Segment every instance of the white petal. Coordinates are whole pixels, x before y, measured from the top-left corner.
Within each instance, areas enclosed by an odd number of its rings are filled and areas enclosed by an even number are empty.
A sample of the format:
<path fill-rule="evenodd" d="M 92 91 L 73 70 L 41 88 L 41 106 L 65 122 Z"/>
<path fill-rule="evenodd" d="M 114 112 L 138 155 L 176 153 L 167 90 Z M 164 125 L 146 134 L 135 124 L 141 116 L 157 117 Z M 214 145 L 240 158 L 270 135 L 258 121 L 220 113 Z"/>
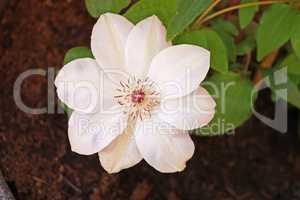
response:
<path fill-rule="evenodd" d="M 160 88 L 162 96 L 173 97 L 171 98 L 177 97 L 184 96 L 188 94 L 197 89 L 202 80 L 204 79 L 209 69 L 210 61 L 210 53 L 205 49 L 198 46 L 192 45 L 176 45 L 163 50 L 158 55 L 154 57 L 148 75 L 151 80 L 157 83 Z"/>
<path fill-rule="evenodd" d="M 95 60 L 88 58 L 78 59 L 69 63 L 62 68 L 59 72 L 55 80 L 55 84 L 57 88 L 57 93 L 60 100 L 73 109 L 76 110 L 89 113 L 96 107 L 98 99 L 98 88 L 100 77 L 100 71 Z"/>
<path fill-rule="evenodd" d="M 134 75 L 138 77 L 142 77 L 146 76 L 149 69 L 152 58 L 162 50 L 170 45 L 166 39 L 166 30 L 164 26 L 160 20 L 155 16 L 151 16 L 139 22 L 131 31 L 129 35 L 127 40 L 125 53 L 126 57 L 126 68 L 129 73 Z"/>
<path fill-rule="evenodd" d="M 100 109 L 104 109 L 112 107 L 114 92 L 116 91 L 117 85 L 111 82 L 104 73 L 99 67 L 95 60 L 88 58 L 84 58 L 82 59 L 78 59 L 71 62 L 64 66 L 59 72 L 55 80 L 55 84 L 57 88 L 57 93 L 60 100 L 74 110 L 81 112 L 87 113 L 96 112 Z"/>
<path fill-rule="evenodd" d="M 84 155 L 90 155 L 96 153 L 100 151 L 107 146 L 119 135 L 123 132 L 127 125 L 127 118 L 122 113 L 119 109 L 113 108 L 108 112 L 93 114 L 82 114 L 77 112 L 73 112 L 69 120 L 69 126 L 68 133 L 69 139 L 71 146 L 72 151 Z"/>
<path fill-rule="evenodd" d="M 109 173 L 117 173 L 122 170 L 133 166 L 140 162 L 142 160 L 142 156 L 138 150 L 135 139 L 133 136 L 134 126 L 135 125 L 129 124 L 125 131 L 118 137 L 108 146 L 104 149 L 98 153 L 101 164 L 105 170 Z"/>
<path fill-rule="evenodd" d="M 154 117 L 150 118 L 152 119 L 145 120 L 137 124 L 136 136 L 136 140 L 138 148 L 142 155 L 145 160 L 153 167 L 160 172 L 169 173 L 182 171 L 186 166 L 186 162 L 192 157 L 195 148 L 194 144 L 189 135 L 186 131 L 182 131 L 177 129 L 163 121 L 160 121 Z"/>
<path fill-rule="evenodd" d="M 215 111 L 215 105 L 216 105 L 214 100 L 204 88 L 200 87 L 191 94 L 184 97 L 179 98 L 175 99 L 167 100 L 164 102 L 162 102 L 160 110 L 158 114 L 161 119 L 173 125 L 179 129 L 190 130 L 202 127 L 208 124 L 213 118 Z"/>
<path fill-rule="evenodd" d="M 125 64 L 125 45 L 129 32 L 133 28 L 133 24 L 124 17 L 117 14 L 107 13 L 102 15 L 101 15 L 97 22 L 94 26 L 92 33 L 91 42 L 91 47 L 93 54 L 97 61 L 103 69 L 111 69 L 122 70 Z"/>

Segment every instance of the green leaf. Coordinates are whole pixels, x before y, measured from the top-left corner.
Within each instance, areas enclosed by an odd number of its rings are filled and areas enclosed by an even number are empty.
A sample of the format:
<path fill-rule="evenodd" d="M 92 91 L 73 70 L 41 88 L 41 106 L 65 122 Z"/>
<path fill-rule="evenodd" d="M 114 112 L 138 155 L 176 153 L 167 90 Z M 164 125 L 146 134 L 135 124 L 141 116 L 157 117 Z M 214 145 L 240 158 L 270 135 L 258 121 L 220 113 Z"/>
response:
<path fill-rule="evenodd" d="M 295 21 L 294 26 L 295 28 L 293 33 L 291 37 L 291 40 L 292 46 L 295 52 L 299 59 L 300 57 L 300 14 L 298 14 L 297 19 Z"/>
<path fill-rule="evenodd" d="M 130 3 L 130 0 L 85 0 L 86 7 L 88 11 L 91 16 L 97 18 L 102 14 L 108 12 L 118 13 L 123 9 L 127 7 Z"/>
<path fill-rule="evenodd" d="M 86 47 L 76 47 L 74 48 L 73 48 L 69 50 L 68 51 L 65 56 L 64 60 L 64 64 L 66 64 L 74 60 L 79 58 L 83 58 L 87 57 L 89 58 L 93 58 L 93 55 L 90 49 Z"/>
<path fill-rule="evenodd" d="M 212 27 L 219 32 L 224 32 L 233 36 L 237 36 L 239 33 L 239 32 L 236 26 L 231 22 L 227 20 L 221 19 L 223 18 L 218 18 L 218 19 L 213 21 L 212 23 Z"/>
<path fill-rule="evenodd" d="M 176 13 L 177 1 L 175 0 L 167 0 L 169 1 L 163 0 L 140 0 L 135 4 L 125 13 L 125 17 L 126 17 L 133 22 L 136 23 L 147 17 L 152 15 L 156 15 L 166 26 L 168 25 L 171 19 Z"/>
<path fill-rule="evenodd" d="M 216 32 L 210 29 L 205 28 L 197 31 L 189 32 L 185 33 L 176 38 L 174 41 L 175 44 L 192 44 L 197 45 L 210 50 L 211 54 L 211 65 L 214 70 L 221 72 L 227 72 L 228 70 L 228 66 L 227 51 L 225 46 L 222 40 Z"/>
<path fill-rule="evenodd" d="M 255 39 L 253 35 L 250 35 L 247 37 L 238 44 L 237 45 L 237 55 L 241 56 L 249 53 L 255 48 Z"/>
<path fill-rule="evenodd" d="M 235 72 L 240 73 L 244 71 L 245 65 L 241 63 L 232 63 L 229 67 L 229 69 L 233 72 Z M 244 73 L 245 75 L 247 74 L 245 73 Z"/>
<path fill-rule="evenodd" d="M 206 34 L 207 29 L 201 29 L 201 30 L 189 32 L 184 33 L 175 38 L 173 42 L 175 45 L 180 44 L 192 44 L 200 46 L 208 49 L 209 46 Z"/>
<path fill-rule="evenodd" d="M 168 39 L 172 40 L 174 38 L 181 33 L 200 15 L 204 12 L 207 7 L 211 4 L 212 0 L 178 0 L 178 5 L 176 14 L 169 24 L 167 29 L 168 31 Z"/>
<path fill-rule="evenodd" d="M 70 108 L 65 104 L 61 101 L 59 99 L 59 104 L 58 102 L 59 105 L 67 115 L 69 117 L 70 117 L 73 111 L 71 108 Z"/>
<path fill-rule="evenodd" d="M 258 10 L 258 6 L 251 6 L 253 7 L 241 8 L 239 11 L 239 22 L 240 26 L 242 29 L 249 25 L 253 19 L 255 15 L 255 14 Z M 255 2 L 259 1 L 257 0 L 241 0 L 241 4 Z"/>
<path fill-rule="evenodd" d="M 257 60 L 259 61 L 263 59 L 267 55 L 273 51 L 279 48 L 287 42 L 290 38 L 293 32 L 293 26 L 297 15 L 297 11 L 290 6 L 286 4 L 274 4 L 263 14 L 258 30 L 256 39 L 258 52 L 257 53 Z"/>
<path fill-rule="evenodd" d="M 269 78 L 270 82 L 267 82 L 268 85 L 271 89 L 273 93 L 273 95 L 279 97 L 283 99 L 292 105 L 300 109 L 300 97 L 299 84 L 300 80 L 299 76 L 288 74 L 287 79 L 285 82 L 283 81 L 280 82 L 280 84 L 276 85 L 274 79 L 275 76 L 273 75 L 276 73 L 276 69 L 273 69 L 266 71 L 264 76 Z M 277 92 L 284 89 L 286 89 L 287 93 L 287 95 L 284 94 L 286 93 L 279 92 Z"/>
<path fill-rule="evenodd" d="M 227 21 L 222 19 L 218 19 L 212 22 L 212 28 L 216 31 L 223 41 L 227 49 L 227 53 L 229 60 L 233 63 L 237 62 L 236 61 L 237 53 L 236 45 L 234 40 L 234 36 L 236 36 L 240 33 L 239 32 L 235 25 L 229 21 Z"/>
<path fill-rule="evenodd" d="M 237 62 L 236 61 L 237 55 L 237 49 L 234 39 L 235 38 L 230 35 L 223 32 L 218 32 L 218 33 L 222 40 L 225 45 L 225 46 L 227 50 L 228 59 L 233 63 Z"/>
<path fill-rule="evenodd" d="M 287 67 L 288 73 L 290 74 L 299 75 L 300 77 L 300 60 L 295 54 L 291 54 L 285 58 L 281 64 L 281 67 Z"/>
<path fill-rule="evenodd" d="M 288 81 L 286 85 L 288 95 L 287 96 L 287 102 L 288 102 L 299 109 L 300 109 L 300 94 L 299 87 L 296 83 L 291 80 L 288 80 Z M 282 97 L 283 99 L 286 97 Z M 290 77 L 289 79 L 291 79 Z"/>
<path fill-rule="evenodd" d="M 215 99 L 216 103 L 216 112 L 214 117 L 212 121 L 205 127 L 198 129 L 195 134 L 199 135 L 212 136 L 227 133 L 237 127 L 243 124 L 252 114 L 251 109 L 257 96 L 257 92 L 251 82 L 247 79 L 243 79 L 237 74 L 231 73 L 226 74 L 215 74 L 202 84 Z"/>
<path fill-rule="evenodd" d="M 76 59 L 83 58 L 93 58 L 93 55 L 90 49 L 86 47 L 76 47 L 71 49 L 70 49 L 66 54 L 64 58 L 64 65 L 65 65 L 72 61 Z M 73 111 L 73 110 L 63 103 L 64 102 L 59 101 L 59 104 L 63 109 L 69 117 Z"/>

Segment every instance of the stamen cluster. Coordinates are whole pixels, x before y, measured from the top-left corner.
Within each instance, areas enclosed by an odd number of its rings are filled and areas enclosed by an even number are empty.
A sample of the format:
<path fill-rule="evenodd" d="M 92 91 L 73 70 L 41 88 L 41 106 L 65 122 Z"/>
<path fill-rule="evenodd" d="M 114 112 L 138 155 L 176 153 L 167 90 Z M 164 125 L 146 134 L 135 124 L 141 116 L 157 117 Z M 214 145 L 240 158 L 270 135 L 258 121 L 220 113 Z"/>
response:
<path fill-rule="evenodd" d="M 160 102 L 160 93 L 156 91 L 154 86 L 154 82 L 147 78 L 143 79 L 139 79 L 135 77 L 131 77 L 125 82 L 120 82 L 120 88 L 116 89 L 118 94 L 115 97 L 118 103 L 124 107 L 124 113 L 128 115 L 130 119 L 136 120 L 138 117 L 141 121 L 147 117 L 151 117 L 151 112 Z"/>

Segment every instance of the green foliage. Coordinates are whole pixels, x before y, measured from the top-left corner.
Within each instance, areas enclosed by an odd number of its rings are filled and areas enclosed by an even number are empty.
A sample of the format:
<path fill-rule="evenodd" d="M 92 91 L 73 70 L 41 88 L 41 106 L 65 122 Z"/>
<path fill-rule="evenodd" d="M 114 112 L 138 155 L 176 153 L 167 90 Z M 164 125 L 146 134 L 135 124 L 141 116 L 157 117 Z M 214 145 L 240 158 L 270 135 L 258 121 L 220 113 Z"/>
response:
<path fill-rule="evenodd" d="M 177 10 L 176 14 L 168 26 L 168 39 L 172 40 L 173 39 L 179 34 L 183 32 L 196 18 L 197 16 L 201 15 L 210 4 L 213 0 L 178 0 L 178 3 Z"/>
<path fill-rule="evenodd" d="M 250 24 L 254 17 L 256 12 L 258 11 L 258 6 L 251 6 L 253 7 L 241 8 L 239 11 L 239 23 L 241 28 L 243 29 Z M 241 4 L 255 2 L 259 1 L 257 0 L 241 0 Z"/>
<path fill-rule="evenodd" d="M 255 39 L 254 35 L 250 35 L 248 36 L 238 44 L 237 45 L 237 55 L 241 56 L 249 53 L 255 48 Z"/>
<path fill-rule="evenodd" d="M 210 77 L 202 84 L 216 100 L 216 113 L 214 118 L 208 126 L 197 130 L 195 134 L 202 135 L 219 135 L 229 131 L 239 126 L 247 120 L 251 115 L 251 109 L 257 96 L 257 92 L 249 78 L 245 76 L 245 55 L 256 51 L 257 61 L 261 61 L 266 56 L 275 50 L 282 47 L 286 47 L 284 52 L 291 52 L 280 64 L 280 67 L 287 67 L 287 71 L 288 77 L 286 83 L 279 85 L 275 85 L 273 80 L 269 85 L 274 94 L 279 89 L 286 88 L 288 92 L 287 97 L 280 96 L 292 105 L 297 106 L 300 110 L 300 91 L 299 91 L 300 79 L 300 12 L 288 4 L 278 3 L 269 6 L 265 9 L 261 9 L 262 16 L 258 25 L 253 21 L 256 13 L 259 9 L 258 5 L 239 9 L 238 16 L 231 16 L 230 20 L 220 17 L 211 19 L 196 29 L 193 23 L 206 9 L 214 0 L 138 0 L 123 15 L 134 23 L 136 23 L 151 15 L 157 15 L 167 28 L 167 38 L 172 41 L 174 45 L 179 44 L 194 44 L 210 50 L 211 54 L 211 66 L 213 70 Z M 117 13 L 129 6 L 131 0 L 85 0 L 88 11 L 94 17 L 99 17 L 102 13 L 109 12 L 113 12 Z M 65 64 L 77 58 L 93 57 L 91 50 L 84 47 L 76 47 L 67 52 L 64 62 Z M 264 72 L 269 76 L 271 80 L 274 78 L 274 73 L 277 68 Z M 255 2 L 259 2 L 259 0 L 241 0 L 240 4 Z M 255 68 L 259 63 L 251 61 L 249 69 Z M 67 106 L 63 105 L 67 113 L 73 112 Z M 289 41 L 291 41 L 292 50 L 289 46 L 283 46 Z M 241 74 L 233 73 L 232 71 L 240 72 Z M 282 59 L 282 53 L 278 56 Z M 236 28 L 239 24 L 240 29 Z"/>
<path fill-rule="evenodd" d="M 281 67 L 287 67 L 288 73 L 291 74 L 300 76 L 300 60 L 295 54 L 291 54 L 285 58 L 281 64 Z"/>
<path fill-rule="evenodd" d="M 289 74 L 287 74 L 286 80 L 282 81 L 282 83 L 280 84 L 275 84 L 274 78 L 275 76 L 275 74 L 278 69 L 279 68 L 275 69 L 271 69 L 265 72 L 265 77 L 268 77 L 270 81 L 271 82 L 267 82 L 268 85 L 271 89 L 275 97 L 278 97 L 283 99 L 292 105 L 300 109 L 300 93 L 299 89 L 300 79 L 299 75 Z M 287 93 L 287 96 L 285 93 L 277 92 L 284 89 L 286 89 Z"/>
<path fill-rule="evenodd" d="M 236 45 L 234 41 L 234 37 L 233 37 L 229 35 L 224 32 L 218 32 L 218 33 L 223 41 L 227 49 L 227 51 L 228 59 L 233 63 L 237 62 L 236 61 L 237 55 L 237 49 Z"/>
<path fill-rule="evenodd" d="M 300 23 L 295 20 L 297 16 L 297 11 L 290 6 L 286 4 L 276 4 L 271 6 L 268 10 L 264 12 L 258 30 L 256 39 L 257 41 L 257 60 L 260 61 L 264 58 L 263 57 L 285 44 L 291 37 L 293 32 L 293 28 L 295 25 L 295 23 Z"/>
<path fill-rule="evenodd" d="M 232 22 L 219 18 L 219 19 L 213 21 L 212 23 L 212 27 L 216 30 L 222 32 L 224 32 L 228 34 L 233 36 L 237 36 L 239 34 L 239 30 L 237 28 Z"/>
<path fill-rule="evenodd" d="M 59 105 L 67 115 L 69 117 L 70 117 L 73 111 L 71 108 L 70 108 L 65 104 L 61 101 L 59 99 L 58 105 L 59 103 Z"/>
<path fill-rule="evenodd" d="M 235 25 L 229 21 L 227 21 L 223 19 L 218 19 L 212 22 L 212 28 L 216 31 L 223 41 L 227 49 L 227 51 L 228 59 L 233 63 L 237 62 L 236 61 L 237 51 L 236 45 L 234 39 L 234 37 L 238 35 L 239 33 L 239 32 Z"/>
<path fill-rule="evenodd" d="M 211 67 L 215 70 L 221 72 L 226 72 L 228 71 L 228 67 L 227 50 L 222 40 L 216 32 L 210 29 L 205 28 L 197 31 L 189 32 L 188 32 L 181 35 L 174 40 L 175 45 L 176 44 L 192 44 L 197 45 L 210 50 L 211 54 Z"/>
<path fill-rule="evenodd" d="M 93 58 L 93 55 L 90 49 L 86 47 L 75 47 L 69 50 L 68 51 L 65 56 L 64 60 L 64 64 L 66 64 L 76 59 L 81 58 L 90 57 L 88 58 Z"/>
<path fill-rule="evenodd" d="M 300 57 L 300 14 L 298 14 L 294 24 L 295 28 L 294 26 L 294 32 L 292 33 L 291 40 L 292 45 L 295 52 L 299 59 Z"/>
<path fill-rule="evenodd" d="M 300 95 L 299 86 L 299 82 L 297 83 L 294 82 L 292 77 L 293 76 L 289 75 L 289 79 L 287 83 L 287 91 L 288 93 L 287 98 L 287 102 L 288 102 L 292 105 L 298 108 L 299 110 L 300 108 Z"/>
<path fill-rule="evenodd" d="M 300 92 L 299 88 L 300 84 L 300 59 L 294 54 L 290 54 L 280 63 L 275 68 L 265 71 L 264 74 L 265 77 L 269 77 L 270 81 L 269 86 L 273 92 L 274 96 L 278 96 L 286 101 L 292 105 L 300 109 Z M 287 69 L 286 74 L 284 73 L 283 75 L 287 75 L 287 78 L 283 77 L 284 79 L 281 84 L 275 84 L 274 82 L 275 73 L 279 70 L 284 70 L 285 66 Z M 283 94 L 276 92 L 279 90 L 283 90 L 281 89 L 286 89 L 287 91 L 287 97 Z"/>
<path fill-rule="evenodd" d="M 226 133 L 230 131 L 244 123 L 251 115 L 251 109 L 255 100 L 256 101 L 257 93 L 252 84 L 249 80 L 241 78 L 240 74 L 229 73 L 225 74 L 215 74 L 207 80 L 202 84 L 209 92 L 215 99 L 216 103 L 216 113 L 212 121 L 205 127 L 197 130 L 195 134 L 199 135 L 212 136 Z"/>
<path fill-rule="evenodd" d="M 168 25 L 172 17 L 176 14 L 177 2 L 176 0 L 167 0 L 169 1 L 163 0 L 140 0 L 129 9 L 125 14 L 126 17 L 133 22 L 136 23 L 145 18 L 149 16 L 154 15 L 158 16 L 166 26 Z"/>
<path fill-rule="evenodd" d="M 88 11 L 91 16 L 97 18 L 102 14 L 108 12 L 118 13 L 123 9 L 127 7 L 130 3 L 130 0 L 85 0 L 86 7 Z"/>

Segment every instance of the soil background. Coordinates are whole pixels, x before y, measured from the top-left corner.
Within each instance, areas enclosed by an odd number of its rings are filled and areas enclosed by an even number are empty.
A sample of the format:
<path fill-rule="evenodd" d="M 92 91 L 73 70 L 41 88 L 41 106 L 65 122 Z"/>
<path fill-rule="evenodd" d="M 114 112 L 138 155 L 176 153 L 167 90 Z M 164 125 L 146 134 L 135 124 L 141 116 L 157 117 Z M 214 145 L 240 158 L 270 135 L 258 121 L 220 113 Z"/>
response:
<path fill-rule="evenodd" d="M 300 200 L 300 144 L 297 135 L 298 110 L 289 109 L 289 131 L 285 134 L 281 134 L 264 125 L 254 117 L 250 119 L 241 127 L 237 129 L 235 135 L 209 138 L 201 137 L 193 137 L 196 147 L 196 151 L 193 157 L 188 163 L 184 172 L 173 174 L 162 174 L 156 171 L 143 161 L 135 167 L 125 170 L 118 174 L 108 175 L 99 164 L 97 156 L 81 156 L 71 151 L 67 136 L 67 115 L 60 114 L 29 115 L 18 109 L 13 100 L 13 85 L 18 76 L 26 70 L 31 69 L 54 67 L 61 68 L 64 55 L 69 48 L 76 46 L 89 46 L 91 31 L 95 20 L 88 15 L 83 0 L 0 0 L 0 150 L 0 167 L 10 187 L 17 199 L 22 200 L 57 200 L 66 199 L 75 200 L 130 199 L 134 200 L 151 199 L 157 200 L 164 199 L 176 200 L 183 199 L 224 200 Z M 47 98 L 47 78 L 40 76 L 32 76 L 25 81 L 22 87 L 22 97 L 27 105 L 34 107 L 43 107 L 48 105 Z M 258 96 L 257 109 L 267 115 L 272 116 L 274 106 L 267 91 Z"/>

